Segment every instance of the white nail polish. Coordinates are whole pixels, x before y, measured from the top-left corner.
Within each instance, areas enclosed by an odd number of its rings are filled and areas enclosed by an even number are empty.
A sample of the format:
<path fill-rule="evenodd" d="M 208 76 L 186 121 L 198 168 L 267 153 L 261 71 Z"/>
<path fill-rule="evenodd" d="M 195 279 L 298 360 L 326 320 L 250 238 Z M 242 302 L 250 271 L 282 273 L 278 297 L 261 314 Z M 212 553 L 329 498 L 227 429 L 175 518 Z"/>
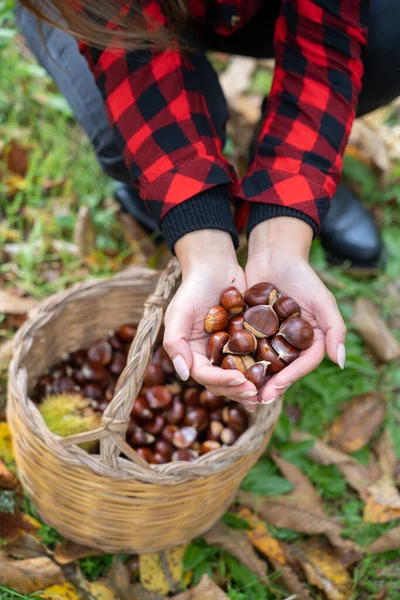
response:
<path fill-rule="evenodd" d="M 345 365 L 346 357 L 346 352 L 345 347 L 343 343 L 339 343 L 337 350 L 337 359 L 339 367 L 343 370 Z"/>
<path fill-rule="evenodd" d="M 172 361 L 175 369 L 178 375 L 181 379 L 183 381 L 185 381 L 189 378 L 190 374 L 189 370 L 186 363 L 184 359 L 181 355 L 178 355 L 174 357 L 173 361 Z"/>
<path fill-rule="evenodd" d="M 279 386 L 275 385 L 274 387 L 275 389 L 284 390 L 288 389 L 292 384 L 292 382 L 289 383 L 281 386 Z"/>
<path fill-rule="evenodd" d="M 239 397 L 244 398 L 249 398 L 257 395 L 259 393 L 256 391 L 247 391 L 239 394 Z"/>
<path fill-rule="evenodd" d="M 278 395 L 277 397 L 271 398 L 273 399 L 266 400 L 262 400 L 262 404 L 267 405 L 272 403 L 276 401 L 279 397 Z"/>
<path fill-rule="evenodd" d="M 242 384 L 246 383 L 247 379 L 245 378 L 237 378 L 233 380 L 228 384 L 231 386 L 238 386 Z"/>

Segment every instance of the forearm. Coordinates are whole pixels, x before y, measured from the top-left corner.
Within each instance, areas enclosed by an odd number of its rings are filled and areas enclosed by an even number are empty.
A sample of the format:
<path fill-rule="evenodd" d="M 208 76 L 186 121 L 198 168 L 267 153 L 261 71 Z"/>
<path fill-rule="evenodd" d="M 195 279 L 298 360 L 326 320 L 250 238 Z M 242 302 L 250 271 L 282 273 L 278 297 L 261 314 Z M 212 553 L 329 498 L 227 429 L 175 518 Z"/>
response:
<path fill-rule="evenodd" d="M 303 259 L 308 260 L 311 245 L 313 237 L 313 230 L 307 223 L 297 218 L 285 217 L 278 217 L 263 222 L 254 227 L 249 237 L 249 259 L 255 258 L 259 256 L 272 257 L 276 252 L 294 254 Z"/>
<path fill-rule="evenodd" d="M 183 276 L 184 277 L 190 272 L 196 269 L 208 269 L 210 272 L 217 271 L 224 266 L 228 269 L 232 263 L 236 265 L 235 249 L 233 244 L 231 235 L 224 231 L 209 229 L 204 229 L 189 233 L 180 238 L 175 245 L 175 253 L 181 265 Z"/>

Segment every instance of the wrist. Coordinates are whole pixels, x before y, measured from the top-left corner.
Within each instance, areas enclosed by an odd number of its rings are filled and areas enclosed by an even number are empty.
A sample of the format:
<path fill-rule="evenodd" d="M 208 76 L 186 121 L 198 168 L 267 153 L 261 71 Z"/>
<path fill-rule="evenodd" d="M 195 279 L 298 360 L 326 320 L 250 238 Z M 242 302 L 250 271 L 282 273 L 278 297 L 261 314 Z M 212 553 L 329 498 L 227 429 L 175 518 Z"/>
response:
<path fill-rule="evenodd" d="M 195 269 L 200 270 L 209 269 L 215 271 L 220 267 L 226 269 L 228 265 L 232 263 L 236 265 L 237 262 L 234 245 L 230 234 L 224 231 L 208 229 L 191 232 L 185 235 L 176 242 L 175 247 L 175 252 L 181 266 L 183 278 Z"/>
<path fill-rule="evenodd" d="M 308 261 L 310 249 L 313 238 L 313 231 L 312 227 L 302 220 L 294 217 L 276 217 L 265 221 L 255 226 L 250 234 L 248 247 L 249 259 L 260 254 L 270 253 L 276 249 L 280 252 L 294 254 Z"/>

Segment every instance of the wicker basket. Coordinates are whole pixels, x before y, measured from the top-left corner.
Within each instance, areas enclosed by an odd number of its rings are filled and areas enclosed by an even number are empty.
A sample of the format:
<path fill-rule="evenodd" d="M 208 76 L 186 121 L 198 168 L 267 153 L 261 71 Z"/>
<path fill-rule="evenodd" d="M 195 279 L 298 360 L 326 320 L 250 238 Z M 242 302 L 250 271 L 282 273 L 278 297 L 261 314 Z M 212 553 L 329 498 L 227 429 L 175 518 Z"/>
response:
<path fill-rule="evenodd" d="M 163 317 L 164 310 L 177 285 L 180 275 L 178 262 L 174 259 L 162 274 L 149 269 L 132 268 L 110 279 L 92 281 L 77 285 L 42 302 L 16 336 L 14 358 L 10 366 L 8 398 L 8 419 L 12 431 L 15 456 L 22 482 L 34 501 L 43 520 L 69 539 L 111 553 L 150 552 L 188 541 L 211 527 L 224 513 L 232 501 L 243 477 L 257 460 L 268 442 L 281 409 L 280 403 L 259 407 L 251 417 L 251 426 L 234 445 L 202 456 L 193 463 L 171 463 L 163 465 L 149 465 L 125 443 L 125 434 L 131 409 L 142 382 Z M 124 322 L 141 322 L 129 353 L 127 365 L 118 382 L 114 397 L 104 413 L 102 427 L 92 432 L 61 438 L 49 432 L 37 408 L 28 397 L 38 378 L 66 352 L 73 351 L 105 336 Z M 96 439 L 100 440 L 100 455 L 90 455 L 75 444 Z"/>

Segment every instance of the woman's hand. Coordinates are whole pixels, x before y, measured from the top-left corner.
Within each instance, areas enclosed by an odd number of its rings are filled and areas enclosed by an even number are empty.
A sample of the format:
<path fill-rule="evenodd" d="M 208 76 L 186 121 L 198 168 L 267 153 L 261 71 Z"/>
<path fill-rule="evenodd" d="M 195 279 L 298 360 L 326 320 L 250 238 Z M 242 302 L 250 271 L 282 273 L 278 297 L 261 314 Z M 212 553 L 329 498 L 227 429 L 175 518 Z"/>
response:
<path fill-rule="evenodd" d="M 201 230 L 186 235 L 177 242 L 175 250 L 182 268 L 182 284 L 168 308 L 165 319 L 164 346 L 172 360 L 179 376 L 184 380 L 188 379 L 189 375 L 216 395 L 223 395 L 243 403 L 257 397 L 256 388 L 238 370 L 223 370 L 212 365 L 206 355 L 208 336 L 204 330 L 204 319 L 212 305 L 219 304 L 221 292 L 228 286 L 235 285 L 242 293 L 246 288 L 244 273 L 238 264 L 230 235 L 219 230 Z"/>
<path fill-rule="evenodd" d="M 312 237 L 311 227 L 299 219 L 286 217 L 279 217 L 264 222 L 255 227 L 250 235 L 248 261 L 245 271 L 247 288 L 261 281 L 273 282 L 283 294 L 293 297 L 300 306 L 302 318 L 310 322 L 314 330 L 314 342 L 310 348 L 302 352 L 299 358 L 275 376 L 260 390 L 258 400 L 267 403 L 282 394 L 293 383 L 316 368 L 323 359 L 326 351 L 333 362 L 343 368 L 345 360 L 345 346 L 346 328 L 333 295 L 324 285 L 308 263 L 308 258 Z"/>

